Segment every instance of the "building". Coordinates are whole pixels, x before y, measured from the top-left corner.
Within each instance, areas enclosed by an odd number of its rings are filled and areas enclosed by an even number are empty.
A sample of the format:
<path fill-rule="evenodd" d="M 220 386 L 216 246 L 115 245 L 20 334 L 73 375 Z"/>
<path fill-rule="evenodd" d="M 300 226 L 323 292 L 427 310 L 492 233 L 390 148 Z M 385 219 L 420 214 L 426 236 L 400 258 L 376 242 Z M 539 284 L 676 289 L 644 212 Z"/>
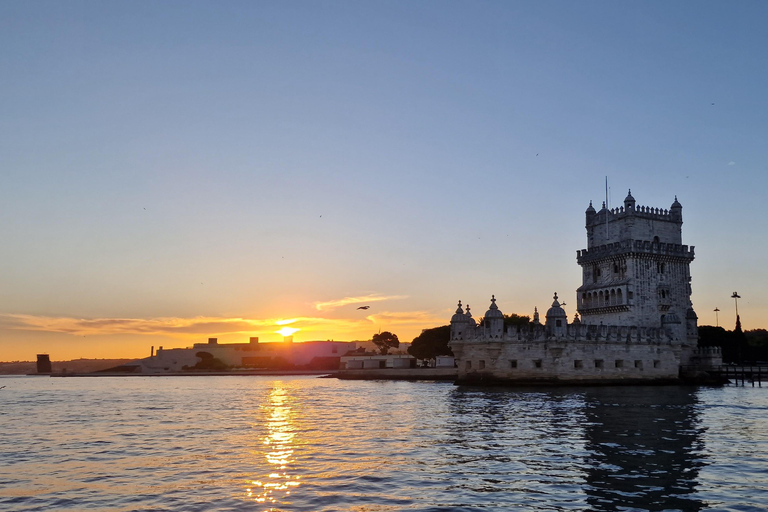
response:
<path fill-rule="evenodd" d="M 217 360 L 226 367 L 247 370 L 335 370 L 339 368 L 340 358 L 356 348 L 355 342 L 317 341 L 293 343 L 291 337 L 286 337 L 283 342 L 259 343 L 258 337 L 251 337 L 248 343 L 237 343 L 219 344 L 217 338 L 209 338 L 207 343 L 196 343 L 192 347 L 168 349 L 161 347 L 149 357 L 123 365 L 114 369 L 131 373 L 153 374 L 172 373 L 186 371 L 196 368 L 205 369 L 200 367 L 204 359 Z"/>
<path fill-rule="evenodd" d="M 537 309 L 531 325 L 522 327 L 504 326 L 504 317 L 492 295 L 490 307 L 479 325 L 473 318 L 467 305 L 466 311 L 460 304 L 451 320 L 451 347 L 456 357 L 460 381 L 575 382 L 582 383 L 677 382 L 682 366 L 696 365 L 704 367 L 721 363 L 719 350 L 697 348 L 698 335 L 697 316 L 692 307 L 690 264 L 694 258 L 694 247 L 682 244 L 682 207 L 676 198 L 668 210 L 637 205 L 630 192 L 620 208 L 609 209 L 604 205 L 598 213 L 590 203 L 586 211 L 587 249 L 577 251 L 577 260 L 582 269 L 582 284 L 577 290 L 577 313 L 570 323 L 556 293 L 542 325 Z"/>

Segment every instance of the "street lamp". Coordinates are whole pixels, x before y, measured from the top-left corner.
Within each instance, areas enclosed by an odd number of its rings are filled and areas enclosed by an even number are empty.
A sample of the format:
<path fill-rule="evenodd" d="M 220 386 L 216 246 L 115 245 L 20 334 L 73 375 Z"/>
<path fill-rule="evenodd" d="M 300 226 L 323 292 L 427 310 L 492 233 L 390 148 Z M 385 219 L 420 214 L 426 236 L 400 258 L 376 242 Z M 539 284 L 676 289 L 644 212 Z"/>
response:
<path fill-rule="evenodd" d="M 719 327 L 719 314 L 718 314 L 720 310 L 716 307 L 714 310 L 714 311 L 716 314 L 716 326 Z"/>
<path fill-rule="evenodd" d="M 736 314 L 738 319 L 739 314 L 738 313 L 738 298 L 741 298 L 736 291 L 734 291 L 731 297 L 734 298 L 735 302 Z"/>

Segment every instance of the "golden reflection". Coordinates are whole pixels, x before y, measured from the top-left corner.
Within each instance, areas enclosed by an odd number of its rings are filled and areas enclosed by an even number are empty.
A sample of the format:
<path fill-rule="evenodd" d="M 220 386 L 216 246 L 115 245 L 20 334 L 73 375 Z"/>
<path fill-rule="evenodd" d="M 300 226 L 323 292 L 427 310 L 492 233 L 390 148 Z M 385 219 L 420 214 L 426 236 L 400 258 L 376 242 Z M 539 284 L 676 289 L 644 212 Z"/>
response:
<path fill-rule="evenodd" d="M 270 504 L 276 504 L 280 499 L 290 495 L 292 490 L 300 485 L 300 477 L 289 475 L 290 464 L 294 462 L 295 413 L 291 409 L 289 396 L 285 389 L 277 382 L 275 387 L 270 392 L 267 404 L 261 407 L 266 414 L 266 425 L 267 433 L 262 442 L 265 448 L 262 452 L 268 464 L 266 469 L 270 472 L 261 479 L 250 481 L 247 490 L 247 496 L 258 503 Z M 266 511 L 277 510 L 269 507 Z"/>

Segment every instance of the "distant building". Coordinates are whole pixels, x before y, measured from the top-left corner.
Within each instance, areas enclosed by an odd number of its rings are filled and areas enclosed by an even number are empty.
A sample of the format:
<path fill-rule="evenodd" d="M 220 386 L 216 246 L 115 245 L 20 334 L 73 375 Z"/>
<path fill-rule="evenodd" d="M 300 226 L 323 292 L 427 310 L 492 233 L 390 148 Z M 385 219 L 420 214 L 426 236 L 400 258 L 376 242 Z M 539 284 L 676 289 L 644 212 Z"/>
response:
<path fill-rule="evenodd" d="M 50 359 L 49 354 L 37 354 L 36 370 L 38 374 L 48 374 L 52 373 L 52 365 Z"/>
<path fill-rule="evenodd" d="M 413 356 L 406 354 L 388 354 L 384 355 L 377 353 L 367 353 L 359 354 L 352 353 L 341 357 L 340 366 L 340 370 L 353 369 L 367 369 L 404 368 L 415 368 L 417 365 L 417 360 Z"/>
<path fill-rule="evenodd" d="M 230 368 L 279 370 L 296 369 L 319 370 L 335 370 L 339 368 L 340 357 L 357 348 L 355 342 L 315 341 L 293 343 L 290 337 L 283 342 L 259 343 L 258 338 L 252 337 L 248 343 L 219 344 L 217 338 L 209 338 L 208 343 L 197 343 L 189 348 L 159 349 L 150 357 L 122 365 L 132 373 L 153 374 L 179 372 L 193 368 L 205 358 L 209 357 L 219 361 Z"/>
<path fill-rule="evenodd" d="M 582 284 L 577 290 L 577 313 L 570 324 L 556 293 L 543 325 L 535 309 L 532 325 L 524 328 L 504 327 L 504 319 L 494 296 L 480 326 L 472 317 L 468 305 L 464 311 L 460 303 L 451 320 L 451 347 L 456 357 L 460 381 L 485 380 L 549 382 L 615 382 L 676 381 L 682 365 L 696 364 L 704 367 L 721 363 L 720 349 L 697 349 L 698 332 L 697 316 L 692 307 L 690 265 L 694 258 L 694 248 L 682 244 L 682 207 L 676 197 L 669 210 L 638 206 L 630 192 L 621 207 L 608 210 L 604 205 L 598 213 L 590 203 L 586 211 L 587 249 L 577 251 L 577 260 L 582 269 Z"/>

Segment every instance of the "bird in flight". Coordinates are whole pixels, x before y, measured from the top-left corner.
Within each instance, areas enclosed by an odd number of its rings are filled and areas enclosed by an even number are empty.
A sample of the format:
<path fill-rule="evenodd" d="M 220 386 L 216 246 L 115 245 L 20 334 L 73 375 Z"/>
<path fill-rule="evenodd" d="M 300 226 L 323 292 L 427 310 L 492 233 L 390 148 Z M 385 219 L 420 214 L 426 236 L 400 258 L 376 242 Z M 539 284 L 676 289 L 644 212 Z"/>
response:
<path fill-rule="evenodd" d="M 360 310 L 366 310 L 370 308 L 370 306 L 368 305 L 364 306 L 361 306 L 356 309 Z"/>

